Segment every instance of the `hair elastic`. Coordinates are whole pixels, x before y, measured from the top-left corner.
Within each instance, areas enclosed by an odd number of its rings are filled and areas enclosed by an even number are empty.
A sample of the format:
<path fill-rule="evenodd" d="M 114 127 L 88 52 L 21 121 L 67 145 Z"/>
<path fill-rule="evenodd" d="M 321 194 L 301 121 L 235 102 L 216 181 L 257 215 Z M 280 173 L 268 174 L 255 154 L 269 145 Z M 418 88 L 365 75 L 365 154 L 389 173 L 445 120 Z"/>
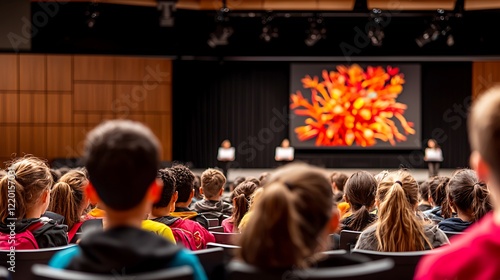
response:
<path fill-rule="evenodd" d="M 398 180 L 396 181 L 395 182 L 395 183 L 401 185 L 399 186 L 403 186 L 402 182 Z"/>

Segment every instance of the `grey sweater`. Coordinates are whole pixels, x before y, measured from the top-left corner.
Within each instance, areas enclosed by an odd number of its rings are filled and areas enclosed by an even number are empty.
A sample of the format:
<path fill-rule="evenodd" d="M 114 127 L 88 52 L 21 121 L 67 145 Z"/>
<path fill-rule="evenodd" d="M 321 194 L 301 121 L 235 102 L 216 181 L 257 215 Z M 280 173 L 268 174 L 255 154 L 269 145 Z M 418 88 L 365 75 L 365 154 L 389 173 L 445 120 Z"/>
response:
<path fill-rule="evenodd" d="M 355 247 L 355 249 L 359 249 L 377 251 L 378 249 L 378 241 L 375 234 L 376 226 L 372 225 L 363 231 L 359 237 Z M 425 233 L 427 238 L 434 248 L 442 246 L 450 243 L 445 233 L 439 229 L 436 225 L 430 224 L 425 224 Z M 426 244 L 426 250 L 430 250 L 432 248 L 428 248 Z"/>

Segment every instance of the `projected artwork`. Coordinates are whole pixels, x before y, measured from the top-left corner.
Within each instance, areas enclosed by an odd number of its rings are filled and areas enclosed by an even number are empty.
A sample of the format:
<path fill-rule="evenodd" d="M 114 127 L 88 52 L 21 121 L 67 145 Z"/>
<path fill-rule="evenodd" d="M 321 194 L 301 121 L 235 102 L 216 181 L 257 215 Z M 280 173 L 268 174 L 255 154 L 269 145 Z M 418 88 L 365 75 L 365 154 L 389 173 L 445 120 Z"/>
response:
<path fill-rule="evenodd" d="M 419 106 L 420 100 L 420 88 L 406 89 L 405 73 L 398 67 L 389 65 L 385 66 L 372 65 L 364 67 L 355 65 L 338 65 L 332 69 L 322 69 L 321 75 L 307 74 L 300 77 L 301 87 L 291 94 L 290 114 L 293 120 L 291 128 L 300 146 L 308 146 L 312 144 L 317 147 L 372 147 L 387 143 L 389 147 L 395 147 L 408 141 L 410 136 L 416 136 L 415 119 L 405 114 L 410 106 Z M 399 97 L 403 95 L 413 95 L 418 100 L 418 104 L 401 101 Z M 418 140 L 413 142 L 403 146 L 419 146 Z"/>

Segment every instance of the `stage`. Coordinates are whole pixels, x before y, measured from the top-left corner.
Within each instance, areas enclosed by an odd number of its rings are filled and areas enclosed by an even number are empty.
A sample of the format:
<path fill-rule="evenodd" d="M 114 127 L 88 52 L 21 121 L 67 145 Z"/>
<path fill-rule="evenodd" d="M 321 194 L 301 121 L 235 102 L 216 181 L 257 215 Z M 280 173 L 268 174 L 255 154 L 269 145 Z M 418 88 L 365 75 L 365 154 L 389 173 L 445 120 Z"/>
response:
<path fill-rule="evenodd" d="M 242 168 L 238 169 L 228 169 L 228 180 L 233 181 L 237 177 L 241 176 L 246 177 L 252 177 L 259 178 L 260 174 L 264 172 L 268 172 L 272 173 L 275 169 L 245 169 Z M 372 169 L 369 168 L 365 169 L 325 169 L 328 174 L 329 174 L 335 171 L 338 172 L 343 172 L 349 176 L 353 173 L 357 171 L 362 170 L 367 171 L 373 174 L 376 174 L 384 170 L 394 171 L 394 169 Z M 428 177 L 428 169 L 411 169 L 410 171 L 417 181 L 420 182 L 425 181 Z M 439 175 L 447 176 L 451 176 L 456 169 L 440 169 Z M 200 175 L 205 169 L 195 169 L 192 171 L 196 174 Z"/>

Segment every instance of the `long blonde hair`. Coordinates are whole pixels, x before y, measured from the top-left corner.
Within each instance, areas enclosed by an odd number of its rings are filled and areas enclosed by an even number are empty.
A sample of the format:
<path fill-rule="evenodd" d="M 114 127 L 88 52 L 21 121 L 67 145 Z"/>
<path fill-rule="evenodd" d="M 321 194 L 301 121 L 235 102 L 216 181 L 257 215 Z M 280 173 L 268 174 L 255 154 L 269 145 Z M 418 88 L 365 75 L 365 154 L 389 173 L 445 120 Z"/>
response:
<path fill-rule="evenodd" d="M 253 214 L 241 236 L 240 241 L 241 248 L 240 257 L 246 262 L 261 268 L 307 267 L 307 261 L 311 259 L 326 240 L 321 240 L 320 235 L 326 227 L 331 218 L 333 206 L 332 192 L 330 184 L 327 178 L 319 169 L 303 164 L 290 164 L 278 170 L 264 187 L 263 194 L 254 206 Z"/>
<path fill-rule="evenodd" d="M 417 251 L 426 250 L 426 248 L 432 249 L 432 245 L 426 237 L 424 227 L 424 222 L 417 217 L 415 210 L 418 200 L 419 191 L 417 182 L 409 172 L 401 170 L 388 174 L 379 184 L 377 194 L 377 198 L 380 203 L 378 213 L 379 217 L 376 223 L 376 230 L 375 234 L 378 242 L 378 251 L 389 252 Z"/>

